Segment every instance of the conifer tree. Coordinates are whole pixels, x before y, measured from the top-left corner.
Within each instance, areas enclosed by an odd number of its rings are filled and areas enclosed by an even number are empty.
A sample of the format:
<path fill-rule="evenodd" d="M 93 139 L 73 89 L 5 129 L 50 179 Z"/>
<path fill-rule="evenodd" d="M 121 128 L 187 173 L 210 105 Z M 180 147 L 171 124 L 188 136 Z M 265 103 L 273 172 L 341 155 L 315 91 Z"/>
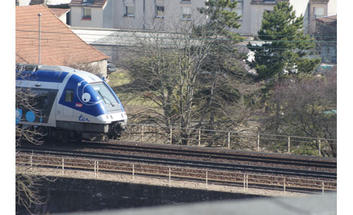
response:
<path fill-rule="evenodd" d="M 310 52 L 315 46 L 314 41 L 309 36 L 304 34 L 303 27 L 303 16 L 297 17 L 293 8 L 288 1 L 278 2 L 273 11 L 265 11 L 263 15 L 263 19 L 261 28 L 258 32 L 258 38 L 264 42 L 262 45 L 248 44 L 248 48 L 255 53 L 255 59 L 247 63 L 251 66 L 249 67 L 256 69 L 257 75 L 256 79 L 260 81 L 263 80 L 269 80 L 272 82 L 281 79 L 288 74 L 303 73 L 311 73 L 320 61 L 319 59 L 309 58 Z"/>

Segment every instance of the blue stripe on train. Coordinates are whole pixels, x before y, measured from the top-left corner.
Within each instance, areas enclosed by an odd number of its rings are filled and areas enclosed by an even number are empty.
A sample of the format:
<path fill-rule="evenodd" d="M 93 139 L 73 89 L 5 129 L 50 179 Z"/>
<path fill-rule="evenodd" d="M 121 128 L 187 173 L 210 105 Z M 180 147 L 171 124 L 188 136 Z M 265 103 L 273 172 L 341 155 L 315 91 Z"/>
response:
<path fill-rule="evenodd" d="M 38 70 L 34 71 L 16 71 L 16 80 L 25 80 L 32 81 L 47 82 L 62 83 L 64 79 L 68 74 L 68 72 L 57 71 L 43 70 Z"/>

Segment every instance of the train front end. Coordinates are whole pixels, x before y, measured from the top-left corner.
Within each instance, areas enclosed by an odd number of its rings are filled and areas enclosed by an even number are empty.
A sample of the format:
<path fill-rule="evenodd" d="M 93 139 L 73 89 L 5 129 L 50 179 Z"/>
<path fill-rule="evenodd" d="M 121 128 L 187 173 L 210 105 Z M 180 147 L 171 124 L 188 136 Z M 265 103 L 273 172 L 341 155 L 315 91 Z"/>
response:
<path fill-rule="evenodd" d="M 109 124 L 109 126 L 107 134 L 110 139 L 114 139 L 120 136 L 122 131 L 126 129 L 127 123 L 127 115 L 121 102 L 118 97 L 110 87 L 104 80 L 103 82 L 93 83 L 91 85 L 96 94 L 101 100 L 101 102 L 105 109 L 104 114 L 98 116 L 98 119 L 103 122 Z"/>
<path fill-rule="evenodd" d="M 59 128 L 72 131 L 76 131 L 81 134 L 84 139 L 90 139 L 98 134 L 104 134 L 110 139 L 115 139 L 120 137 L 122 131 L 126 128 L 127 122 L 127 115 L 121 102 L 113 90 L 106 82 L 95 75 L 84 71 L 76 70 L 71 70 L 70 75 L 65 82 L 61 90 L 61 95 L 58 102 L 56 120 L 56 127 Z"/>

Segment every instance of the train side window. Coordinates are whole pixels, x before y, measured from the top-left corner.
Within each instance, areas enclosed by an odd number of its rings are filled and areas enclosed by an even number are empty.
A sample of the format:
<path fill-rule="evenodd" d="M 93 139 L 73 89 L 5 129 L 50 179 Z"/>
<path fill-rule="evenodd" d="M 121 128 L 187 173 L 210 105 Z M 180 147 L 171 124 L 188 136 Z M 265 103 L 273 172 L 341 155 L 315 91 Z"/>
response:
<path fill-rule="evenodd" d="M 74 92 L 73 90 L 66 90 L 65 93 L 65 102 L 73 102 Z"/>

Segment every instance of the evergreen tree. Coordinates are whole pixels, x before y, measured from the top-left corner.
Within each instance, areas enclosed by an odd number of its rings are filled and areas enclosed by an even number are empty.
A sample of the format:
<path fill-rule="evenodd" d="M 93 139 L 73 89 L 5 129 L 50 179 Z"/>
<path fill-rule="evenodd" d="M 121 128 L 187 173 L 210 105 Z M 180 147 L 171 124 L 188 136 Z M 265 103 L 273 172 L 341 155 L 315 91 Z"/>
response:
<path fill-rule="evenodd" d="M 205 7 L 200 9 L 200 13 L 208 16 L 206 24 L 196 27 L 194 33 L 198 36 L 206 35 L 211 45 L 208 53 L 201 67 L 203 72 L 199 75 L 198 82 L 199 86 L 195 96 L 197 98 L 196 109 L 199 114 L 199 123 L 211 130 L 218 129 L 229 129 L 238 126 L 247 116 L 244 104 L 243 88 L 248 88 L 245 83 L 246 76 L 246 72 L 242 63 L 243 56 L 237 52 L 236 45 L 242 38 L 233 30 L 240 27 L 239 21 L 240 17 L 235 10 L 237 6 L 237 1 L 227 0 L 210 0 L 205 3 Z M 242 89 L 240 90 L 240 84 Z"/>
<path fill-rule="evenodd" d="M 275 6 L 273 11 L 265 11 L 263 15 L 263 19 L 261 28 L 258 32 L 258 38 L 264 42 L 262 45 L 254 45 L 248 44 L 248 48 L 255 53 L 255 59 L 248 63 L 250 67 L 256 69 L 258 75 L 255 79 L 260 80 L 272 80 L 271 83 L 282 78 L 287 74 L 300 73 L 304 72 L 307 73 L 312 72 L 315 67 L 319 64 L 320 60 L 309 58 L 308 56 L 315 46 L 314 41 L 309 36 L 304 34 L 303 27 L 303 15 L 297 18 L 293 9 L 289 2 L 285 1 L 284 2 L 280 2 Z"/>
<path fill-rule="evenodd" d="M 206 24 L 196 27 L 195 31 L 199 33 L 200 30 L 207 31 L 209 36 L 225 36 L 234 40 L 239 40 L 239 35 L 229 30 L 232 29 L 236 29 L 240 27 L 239 21 L 240 17 L 235 11 L 237 5 L 237 1 L 227 0 L 209 0 L 205 2 L 205 7 L 199 9 L 200 14 L 205 14 L 208 18 Z"/>

